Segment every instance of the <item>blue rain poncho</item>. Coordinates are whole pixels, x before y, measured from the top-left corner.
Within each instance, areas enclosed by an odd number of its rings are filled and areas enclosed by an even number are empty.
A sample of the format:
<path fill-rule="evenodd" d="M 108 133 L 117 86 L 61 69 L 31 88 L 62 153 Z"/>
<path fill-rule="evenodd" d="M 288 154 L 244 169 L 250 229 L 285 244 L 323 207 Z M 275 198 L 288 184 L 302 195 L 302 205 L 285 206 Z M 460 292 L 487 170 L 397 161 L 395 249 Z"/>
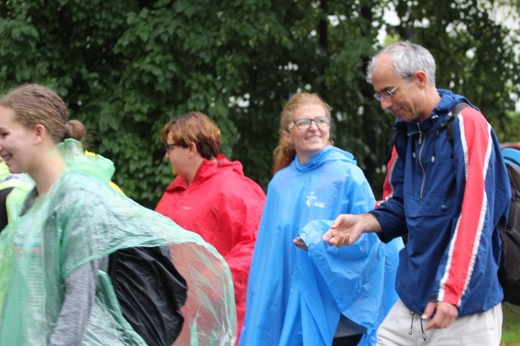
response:
<path fill-rule="evenodd" d="M 394 287 L 399 250 L 402 246 L 402 241 L 383 244 L 374 233 L 364 234 L 354 245 L 337 248 L 329 245 L 320 238 L 329 229 L 332 222 L 340 213 L 363 213 L 373 209 L 375 202 L 370 186 L 350 153 L 328 146 L 305 164 L 301 165 L 297 158 L 286 168 L 276 173 L 268 187 L 267 197 L 254 253 L 248 286 L 246 317 L 240 340 L 240 345 L 332 345 L 341 314 L 367 330 L 359 345 L 375 345 L 375 330 L 397 299 Z M 298 249 L 291 240 L 300 235 L 308 247 L 308 251 Z"/>
<path fill-rule="evenodd" d="M 109 182 L 114 171 L 112 162 L 100 156 L 85 156 L 80 144 L 73 140 L 67 140 L 56 147 L 62 154 L 68 167 L 45 195 L 39 196 L 28 211 L 0 234 L 0 272 L 3 279 L 0 283 L 0 298 L 3 302 L 0 318 L 0 345 L 45 345 L 53 331 L 64 299 L 63 283 L 72 271 L 96 259 L 104 258 L 119 249 L 140 246 L 158 246 L 169 245 L 173 263 L 188 284 L 188 301 L 182 310 L 185 320 L 178 344 L 233 345 L 236 337 L 236 322 L 233 289 L 229 267 L 215 249 L 196 234 L 182 229 L 170 219 L 141 206 L 110 187 Z M 145 345 L 143 341 L 124 320 L 118 311 L 111 310 L 108 306 L 119 306 L 114 296 L 106 294 L 110 289 L 105 281 L 99 279 L 86 333 L 82 345 Z M 100 277 L 106 278 L 103 272 Z"/>

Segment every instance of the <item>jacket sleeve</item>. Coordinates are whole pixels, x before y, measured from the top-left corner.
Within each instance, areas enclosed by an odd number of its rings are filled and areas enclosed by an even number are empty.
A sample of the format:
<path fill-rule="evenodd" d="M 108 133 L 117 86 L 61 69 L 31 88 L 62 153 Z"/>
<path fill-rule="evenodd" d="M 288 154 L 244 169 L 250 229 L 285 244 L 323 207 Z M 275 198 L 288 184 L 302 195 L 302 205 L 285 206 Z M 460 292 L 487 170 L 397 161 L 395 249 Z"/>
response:
<path fill-rule="evenodd" d="M 94 304 L 98 272 L 102 259 L 96 259 L 74 270 L 67 278 L 64 283 L 65 293 L 64 300 L 60 310 L 59 315 L 49 341 L 49 346 L 68 345 L 78 344 L 80 340 L 82 340 L 87 329 L 91 311 Z"/>
<path fill-rule="evenodd" d="M 248 271 L 257 235 L 259 223 L 265 197 L 258 194 L 255 196 L 244 196 L 240 197 L 236 196 L 231 200 L 228 200 L 229 203 L 234 203 L 234 207 L 226 208 L 227 212 L 223 216 L 222 222 L 230 226 L 230 231 L 232 231 L 233 245 L 230 251 L 224 256 L 232 271 L 234 276 L 245 276 L 244 284 L 246 284 Z M 238 275 L 239 273 L 245 274 L 247 275 Z"/>
<path fill-rule="evenodd" d="M 95 304 L 95 297 L 98 274 L 98 269 L 106 270 L 107 263 L 106 258 L 91 259 L 71 270 L 71 263 L 77 262 L 74 259 L 77 254 L 81 254 L 83 258 L 92 258 L 96 250 L 96 239 L 92 229 L 93 225 L 99 225 L 99 220 L 103 220 L 102 204 L 98 196 L 91 194 L 88 189 L 77 189 L 68 196 L 67 203 L 57 206 L 59 213 L 49 215 L 48 220 L 56 220 L 56 225 L 51 221 L 45 224 L 53 227 L 52 231 L 62 235 L 59 241 L 62 245 L 59 256 L 60 260 L 59 268 L 63 270 L 61 280 L 61 284 L 64 290 L 63 300 L 55 326 L 49 340 L 49 345 L 55 346 L 60 345 L 75 345 L 85 338 L 91 316 L 91 312 Z M 52 229 L 46 228 L 46 233 Z M 96 215 L 95 219 L 91 215 Z"/>
<path fill-rule="evenodd" d="M 460 306 L 469 283 L 477 277 L 491 275 L 488 267 L 492 264 L 483 265 L 484 259 L 491 252 L 492 234 L 500 217 L 495 211 L 496 195 L 504 183 L 503 176 L 497 168 L 497 157 L 500 164 L 499 144 L 490 125 L 479 111 L 468 107 L 459 114 L 454 122 L 452 130 L 456 183 L 456 197 L 458 211 L 452 224 L 452 230 L 449 245 L 441 259 L 436 277 L 438 286 L 437 300 Z"/>
<path fill-rule="evenodd" d="M 239 332 L 245 313 L 245 303 L 247 291 L 247 284 L 251 262 L 258 231 L 259 224 L 265 200 L 265 194 L 261 188 L 255 183 L 251 181 L 247 181 L 240 188 L 236 182 L 234 191 L 221 200 L 223 204 L 221 220 L 231 234 L 232 242 L 232 248 L 223 256 L 231 269 L 235 291 L 235 297 L 237 308 L 237 320 L 239 323 Z"/>

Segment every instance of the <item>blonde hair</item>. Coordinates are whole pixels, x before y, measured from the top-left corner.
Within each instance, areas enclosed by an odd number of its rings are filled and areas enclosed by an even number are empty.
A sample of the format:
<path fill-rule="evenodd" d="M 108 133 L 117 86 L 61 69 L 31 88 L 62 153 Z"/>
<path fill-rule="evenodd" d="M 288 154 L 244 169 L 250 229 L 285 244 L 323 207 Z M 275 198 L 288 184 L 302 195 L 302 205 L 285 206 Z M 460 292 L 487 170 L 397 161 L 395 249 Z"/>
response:
<path fill-rule="evenodd" d="M 294 95 L 286 102 L 281 112 L 279 133 L 280 135 L 278 144 L 273 153 L 274 159 L 273 174 L 286 167 L 293 161 L 296 155 L 296 152 L 293 144 L 287 140 L 283 134 L 284 131 L 288 131 L 289 124 L 294 120 L 294 116 L 300 107 L 308 105 L 320 105 L 325 111 L 326 115 L 330 117 L 332 108 L 325 102 L 321 98 L 318 94 L 303 92 Z M 329 144 L 333 145 L 333 141 L 329 139 Z"/>
<path fill-rule="evenodd" d="M 177 147 L 188 148 L 191 143 L 195 144 L 200 155 L 206 159 L 212 159 L 217 157 L 220 151 L 221 139 L 221 132 L 215 123 L 206 115 L 200 112 L 193 111 L 182 115 L 172 120 L 165 124 L 161 132 L 161 139 L 166 145 L 169 134 Z"/>
<path fill-rule="evenodd" d="M 18 121 L 26 127 L 32 129 L 39 124 L 43 125 L 55 143 L 58 143 L 67 138 L 72 138 L 82 141 L 86 135 L 86 128 L 79 120 L 68 120 L 69 115 L 65 104 L 61 98 L 53 91 L 43 86 L 36 84 L 26 84 L 13 89 L 10 92 L 0 99 L 0 105 L 14 110 Z"/>

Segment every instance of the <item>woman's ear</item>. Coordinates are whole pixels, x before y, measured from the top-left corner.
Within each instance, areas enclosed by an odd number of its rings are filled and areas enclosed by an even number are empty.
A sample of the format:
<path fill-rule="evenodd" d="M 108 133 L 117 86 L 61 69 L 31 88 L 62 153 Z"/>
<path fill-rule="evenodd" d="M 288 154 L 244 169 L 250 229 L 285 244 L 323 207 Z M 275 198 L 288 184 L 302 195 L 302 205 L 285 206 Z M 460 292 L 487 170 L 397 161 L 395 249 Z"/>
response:
<path fill-rule="evenodd" d="M 283 130 L 281 134 L 285 141 L 291 145 L 293 145 L 294 144 L 291 136 L 291 132 L 287 130 Z"/>
<path fill-rule="evenodd" d="M 197 154 L 198 154 L 198 152 L 197 145 L 193 142 L 192 142 L 188 144 L 188 148 L 190 153 L 190 157 L 192 157 Z"/>
<path fill-rule="evenodd" d="M 34 141 L 35 144 L 38 143 L 42 142 L 47 136 L 46 130 L 44 126 L 41 124 L 37 124 L 34 129 L 35 138 Z"/>

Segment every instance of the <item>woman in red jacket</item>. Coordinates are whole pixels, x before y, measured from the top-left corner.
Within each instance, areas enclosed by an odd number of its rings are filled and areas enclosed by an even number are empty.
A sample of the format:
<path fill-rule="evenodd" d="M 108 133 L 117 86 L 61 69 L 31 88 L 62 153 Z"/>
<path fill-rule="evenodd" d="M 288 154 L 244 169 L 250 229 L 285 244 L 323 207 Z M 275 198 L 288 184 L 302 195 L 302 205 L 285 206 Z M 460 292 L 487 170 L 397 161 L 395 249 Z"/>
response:
<path fill-rule="evenodd" d="M 165 144 L 166 153 L 165 157 L 170 161 L 175 179 L 166 189 L 156 208 L 157 212 L 169 217 L 184 228 L 200 234 L 204 240 L 213 245 L 226 260 L 231 270 L 234 284 L 237 313 L 237 329 L 240 334 L 245 312 L 246 291 L 250 265 L 265 198 L 265 193 L 258 184 L 244 175 L 241 163 L 237 161 L 230 161 L 220 153 L 221 135 L 218 126 L 205 115 L 199 112 L 189 112 L 165 124 L 160 137 Z"/>

